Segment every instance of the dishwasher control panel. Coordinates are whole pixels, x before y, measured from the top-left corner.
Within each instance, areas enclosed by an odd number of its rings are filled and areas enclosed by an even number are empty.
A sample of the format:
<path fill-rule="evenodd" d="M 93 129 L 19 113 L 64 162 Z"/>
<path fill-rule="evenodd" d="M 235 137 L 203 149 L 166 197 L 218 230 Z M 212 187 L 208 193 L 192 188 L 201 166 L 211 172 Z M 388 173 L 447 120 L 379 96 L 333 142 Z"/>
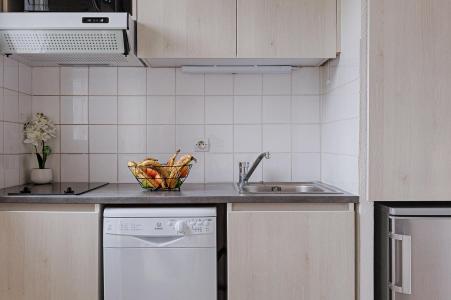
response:
<path fill-rule="evenodd" d="M 104 218 L 104 233 L 108 234 L 144 236 L 148 235 L 157 236 L 168 236 L 206 234 L 211 234 L 216 232 L 216 217 L 194 217 L 192 218 Z"/>

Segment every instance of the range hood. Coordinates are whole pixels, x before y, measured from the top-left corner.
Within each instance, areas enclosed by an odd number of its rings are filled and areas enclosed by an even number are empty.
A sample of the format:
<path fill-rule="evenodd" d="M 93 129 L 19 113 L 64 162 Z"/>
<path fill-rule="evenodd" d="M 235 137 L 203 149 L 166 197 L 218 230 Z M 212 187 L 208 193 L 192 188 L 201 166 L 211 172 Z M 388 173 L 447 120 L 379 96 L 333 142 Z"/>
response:
<path fill-rule="evenodd" d="M 0 13 L 0 54 L 10 55 L 15 59 L 31 66 L 87 65 L 138 66 L 144 66 L 143 62 L 135 56 L 135 23 L 127 13 L 30 13 Z"/>

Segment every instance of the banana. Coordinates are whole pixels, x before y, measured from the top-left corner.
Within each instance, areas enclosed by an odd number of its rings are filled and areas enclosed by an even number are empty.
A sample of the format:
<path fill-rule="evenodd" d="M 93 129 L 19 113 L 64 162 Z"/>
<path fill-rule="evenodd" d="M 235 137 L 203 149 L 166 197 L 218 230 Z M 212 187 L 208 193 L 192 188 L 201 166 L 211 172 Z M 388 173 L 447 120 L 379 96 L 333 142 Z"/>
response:
<path fill-rule="evenodd" d="M 185 167 L 192 161 L 198 161 L 190 154 L 185 154 L 175 163 L 171 169 L 171 170 L 168 181 L 167 182 L 169 188 L 175 188 L 177 184 L 180 177 L 180 175 L 184 167 Z"/>
<path fill-rule="evenodd" d="M 155 166 L 157 167 L 162 165 L 156 160 L 147 159 L 143 161 L 139 163 L 138 162 L 138 167 L 150 167 Z"/>
<path fill-rule="evenodd" d="M 176 158 L 178 154 L 179 154 L 181 150 L 179 148 L 169 159 L 167 163 L 168 166 L 173 166 Z"/>

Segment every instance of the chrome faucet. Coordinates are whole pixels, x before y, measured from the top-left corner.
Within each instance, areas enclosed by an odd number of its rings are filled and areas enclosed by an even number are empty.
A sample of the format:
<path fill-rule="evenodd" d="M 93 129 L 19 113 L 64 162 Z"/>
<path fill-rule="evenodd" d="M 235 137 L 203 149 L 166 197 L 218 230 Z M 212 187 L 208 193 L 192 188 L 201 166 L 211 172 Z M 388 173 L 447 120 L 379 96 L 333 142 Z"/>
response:
<path fill-rule="evenodd" d="M 270 154 L 269 152 L 265 152 L 260 154 L 249 169 L 249 162 L 239 162 L 239 178 L 238 187 L 240 191 L 241 191 L 243 187 L 247 184 L 250 178 L 254 172 L 257 167 L 263 159 L 264 158 L 268 159 L 270 158 Z"/>

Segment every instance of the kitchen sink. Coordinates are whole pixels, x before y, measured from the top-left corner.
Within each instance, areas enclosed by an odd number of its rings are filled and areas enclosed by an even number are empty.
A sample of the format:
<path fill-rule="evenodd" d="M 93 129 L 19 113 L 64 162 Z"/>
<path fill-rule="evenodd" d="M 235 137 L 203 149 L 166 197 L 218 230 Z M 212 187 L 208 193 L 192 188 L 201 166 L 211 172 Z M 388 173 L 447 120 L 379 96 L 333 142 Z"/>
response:
<path fill-rule="evenodd" d="M 297 182 L 291 183 L 283 182 L 263 182 L 261 183 L 250 183 L 238 188 L 241 194 L 341 194 L 343 193 L 333 188 L 319 182 Z"/>

